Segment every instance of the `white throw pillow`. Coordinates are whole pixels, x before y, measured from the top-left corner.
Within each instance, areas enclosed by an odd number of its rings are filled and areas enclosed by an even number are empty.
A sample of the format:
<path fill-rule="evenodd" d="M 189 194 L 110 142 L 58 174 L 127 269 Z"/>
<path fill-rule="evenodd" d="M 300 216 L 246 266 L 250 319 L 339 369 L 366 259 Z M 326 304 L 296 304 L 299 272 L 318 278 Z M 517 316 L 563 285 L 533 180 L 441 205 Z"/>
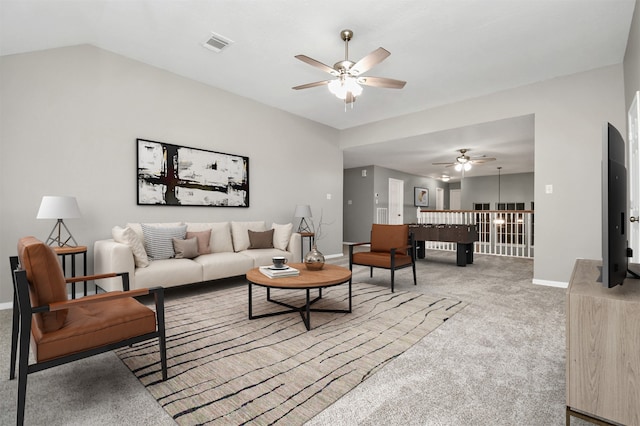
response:
<path fill-rule="evenodd" d="M 273 242 L 274 247 L 281 250 L 286 251 L 292 234 L 293 228 L 293 223 L 284 224 L 280 224 L 272 223 L 272 229 L 274 229 Z"/>
<path fill-rule="evenodd" d="M 143 268 L 149 266 L 149 261 L 142 241 L 135 232 L 129 227 L 122 228 L 116 225 L 112 230 L 112 236 L 115 241 L 119 243 L 125 244 L 131 248 L 133 254 L 136 267 Z"/>
<path fill-rule="evenodd" d="M 264 221 L 256 221 L 254 222 L 231 222 L 231 231 L 233 242 L 233 249 L 237 252 L 247 250 L 250 245 L 250 242 L 248 234 L 249 230 L 260 232 L 266 231 L 266 226 Z"/>

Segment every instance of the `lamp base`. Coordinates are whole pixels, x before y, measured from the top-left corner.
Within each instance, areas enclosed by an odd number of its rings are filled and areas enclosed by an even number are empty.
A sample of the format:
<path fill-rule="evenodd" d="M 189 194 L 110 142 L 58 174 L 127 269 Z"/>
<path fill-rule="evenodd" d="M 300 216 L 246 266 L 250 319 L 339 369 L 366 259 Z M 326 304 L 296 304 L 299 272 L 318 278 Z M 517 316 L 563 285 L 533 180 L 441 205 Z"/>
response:
<path fill-rule="evenodd" d="M 58 219 L 47 239 L 46 244 L 50 246 L 55 243 L 59 247 L 77 247 L 78 245 L 76 241 L 64 223 L 62 219 Z M 66 231 L 67 237 L 63 242 L 62 235 L 62 227 Z M 68 243 L 71 241 L 73 244 Z"/>
<path fill-rule="evenodd" d="M 306 221 L 304 217 L 303 217 L 298 228 L 297 232 L 300 233 L 309 233 L 313 232 L 310 228 Z"/>

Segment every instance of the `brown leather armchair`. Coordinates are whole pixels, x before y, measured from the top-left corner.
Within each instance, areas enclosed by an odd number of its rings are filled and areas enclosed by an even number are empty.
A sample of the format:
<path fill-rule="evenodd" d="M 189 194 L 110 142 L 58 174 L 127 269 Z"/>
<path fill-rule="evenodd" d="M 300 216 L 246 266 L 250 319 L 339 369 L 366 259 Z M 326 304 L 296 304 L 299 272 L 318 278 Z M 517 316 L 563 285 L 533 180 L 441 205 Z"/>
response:
<path fill-rule="evenodd" d="M 352 270 L 353 265 L 361 265 L 370 267 L 370 276 L 373 276 L 373 267 L 378 268 L 389 269 L 391 273 L 391 291 L 394 292 L 394 274 L 396 270 L 409 267 L 413 268 L 413 277 L 414 285 L 417 285 L 415 263 L 415 255 L 413 234 L 409 232 L 409 225 L 393 225 L 373 224 L 371 232 L 371 241 L 358 243 L 349 244 L 349 269 Z M 370 244 L 370 251 L 354 252 L 354 247 L 369 244 Z"/>
<path fill-rule="evenodd" d="M 15 364 L 19 353 L 17 425 L 22 425 L 24 421 L 27 375 L 39 371 L 143 341 L 158 338 L 162 379 L 167 380 L 166 342 L 164 320 L 164 303 L 163 288 L 159 287 L 129 291 L 127 273 L 97 275 L 65 279 L 56 254 L 50 247 L 33 237 L 25 237 L 18 241 L 18 255 L 10 258 L 14 289 L 13 320 L 10 379 L 15 379 Z M 87 296 L 79 299 L 68 300 L 66 283 L 117 277 L 122 277 L 124 290 Z M 133 298 L 153 293 L 155 301 L 155 312 Z M 29 364 L 30 348 L 37 362 Z"/>

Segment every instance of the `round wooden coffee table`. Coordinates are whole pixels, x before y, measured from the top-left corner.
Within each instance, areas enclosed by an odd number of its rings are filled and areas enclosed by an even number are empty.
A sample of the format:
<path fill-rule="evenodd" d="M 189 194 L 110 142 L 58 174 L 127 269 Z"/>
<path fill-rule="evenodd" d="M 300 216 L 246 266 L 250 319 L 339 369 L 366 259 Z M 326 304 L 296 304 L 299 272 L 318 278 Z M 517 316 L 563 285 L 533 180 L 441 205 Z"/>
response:
<path fill-rule="evenodd" d="M 293 263 L 288 266 L 300 270 L 300 275 L 287 277 L 275 278 L 266 277 L 257 267 L 249 270 L 246 275 L 248 286 L 249 320 L 290 313 L 299 312 L 307 329 L 311 330 L 310 319 L 310 312 L 320 312 L 351 313 L 352 307 L 351 271 L 343 267 L 327 264 L 320 271 L 313 271 L 307 270 L 303 263 Z M 322 289 L 328 287 L 344 284 L 348 283 L 349 287 L 348 294 L 348 310 L 310 308 L 313 304 L 322 298 Z M 252 298 L 252 285 L 260 286 L 267 288 L 267 301 L 289 308 L 288 310 L 274 312 L 257 315 L 253 315 Z M 293 306 L 271 298 L 270 292 L 271 288 L 291 290 L 306 290 L 306 304 L 300 307 Z M 318 289 L 318 296 L 312 300 L 309 292 L 314 289 Z"/>

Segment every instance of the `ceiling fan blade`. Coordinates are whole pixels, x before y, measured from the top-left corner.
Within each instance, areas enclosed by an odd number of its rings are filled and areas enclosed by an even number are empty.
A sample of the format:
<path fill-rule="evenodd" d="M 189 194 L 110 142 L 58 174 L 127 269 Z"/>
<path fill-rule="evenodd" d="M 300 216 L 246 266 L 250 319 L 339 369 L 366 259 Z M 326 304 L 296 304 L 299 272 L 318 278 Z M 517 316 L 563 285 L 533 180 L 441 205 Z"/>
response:
<path fill-rule="evenodd" d="M 397 80 L 388 78 L 376 77 L 361 77 L 357 79 L 358 83 L 369 86 L 380 87 L 387 88 L 400 89 L 404 87 L 406 83 L 406 81 Z"/>
<path fill-rule="evenodd" d="M 339 72 L 335 70 L 335 69 L 305 55 L 297 55 L 294 57 L 302 61 L 323 71 L 326 72 L 335 76 L 339 75 Z"/>
<path fill-rule="evenodd" d="M 455 165 L 455 163 L 447 162 L 442 162 L 438 163 L 432 163 L 432 165 L 438 165 L 451 166 Z"/>
<path fill-rule="evenodd" d="M 361 59 L 352 66 L 349 70 L 350 74 L 357 76 L 367 71 L 377 64 L 381 62 L 389 56 L 390 52 L 380 46 L 379 48 L 370 53 Z"/>
<path fill-rule="evenodd" d="M 330 82 L 329 80 L 325 80 L 323 81 L 319 81 L 311 83 L 309 83 L 293 87 L 292 88 L 292 89 L 297 90 L 310 88 L 319 86 L 326 85 Z"/>
<path fill-rule="evenodd" d="M 481 157 L 477 158 L 473 158 L 469 161 L 476 164 L 482 164 L 488 162 L 497 160 L 495 159 L 497 158 L 493 158 L 485 157 L 487 158 Z"/>

